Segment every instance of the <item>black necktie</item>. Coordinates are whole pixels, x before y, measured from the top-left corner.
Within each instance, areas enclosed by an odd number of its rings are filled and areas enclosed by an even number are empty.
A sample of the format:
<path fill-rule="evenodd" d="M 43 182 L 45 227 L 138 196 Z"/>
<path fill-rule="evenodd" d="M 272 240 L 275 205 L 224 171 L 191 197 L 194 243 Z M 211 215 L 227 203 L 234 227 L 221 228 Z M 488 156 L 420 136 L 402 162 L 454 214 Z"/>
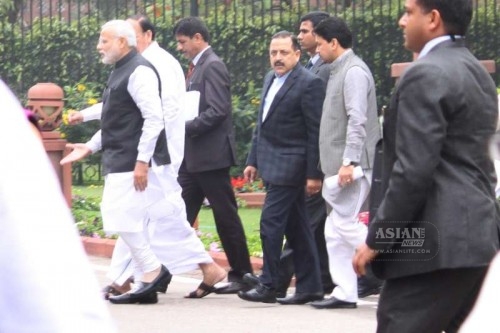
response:
<path fill-rule="evenodd" d="M 313 65 L 312 60 L 309 60 L 305 67 L 305 68 L 309 70 L 310 69 L 311 69 Z"/>

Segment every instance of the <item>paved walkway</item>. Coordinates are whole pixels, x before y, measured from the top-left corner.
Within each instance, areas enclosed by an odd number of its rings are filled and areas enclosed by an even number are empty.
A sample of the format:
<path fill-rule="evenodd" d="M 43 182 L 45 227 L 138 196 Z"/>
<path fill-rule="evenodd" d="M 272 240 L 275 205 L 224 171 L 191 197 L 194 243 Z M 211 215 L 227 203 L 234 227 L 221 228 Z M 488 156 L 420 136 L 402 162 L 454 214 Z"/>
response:
<path fill-rule="evenodd" d="M 374 296 L 366 298 L 360 301 L 357 309 L 317 310 L 308 305 L 286 306 L 275 304 L 254 303 L 242 301 L 235 295 L 218 295 L 212 294 L 202 299 L 184 299 L 182 296 L 195 289 L 201 280 L 201 271 L 195 271 L 174 277 L 166 294 L 159 294 L 159 303 L 154 305 L 114 305 L 109 303 L 109 308 L 118 328 L 120 333 L 213 333 L 286 333 L 310 333 L 321 332 L 364 333 L 375 332 L 376 322 L 375 316 L 378 297 Z M 107 285 L 105 275 L 110 259 L 90 256 L 90 259 L 101 286 Z"/>

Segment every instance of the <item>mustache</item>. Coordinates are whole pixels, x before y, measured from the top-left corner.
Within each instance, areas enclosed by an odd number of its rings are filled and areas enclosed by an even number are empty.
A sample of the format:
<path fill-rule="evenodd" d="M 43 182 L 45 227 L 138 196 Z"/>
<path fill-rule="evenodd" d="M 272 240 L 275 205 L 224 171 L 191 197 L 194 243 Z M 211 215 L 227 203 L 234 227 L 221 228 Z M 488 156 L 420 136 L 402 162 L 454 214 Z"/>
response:
<path fill-rule="evenodd" d="M 280 61 L 276 61 L 274 64 L 274 66 L 284 66 L 284 63 Z"/>

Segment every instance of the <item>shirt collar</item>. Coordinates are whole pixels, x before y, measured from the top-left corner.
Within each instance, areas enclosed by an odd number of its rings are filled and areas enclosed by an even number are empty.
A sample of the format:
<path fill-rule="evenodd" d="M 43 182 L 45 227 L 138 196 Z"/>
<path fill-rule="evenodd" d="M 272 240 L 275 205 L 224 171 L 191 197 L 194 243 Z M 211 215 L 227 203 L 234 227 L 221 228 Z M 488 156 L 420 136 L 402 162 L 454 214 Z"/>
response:
<path fill-rule="evenodd" d="M 317 63 L 316 62 L 319 60 L 320 56 L 319 53 L 317 53 L 312 57 L 311 56 L 310 60 L 313 65 Z"/>
<path fill-rule="evenodd" d="M 335 59 L 333 63 L 339 63 L 343 61 L 343 59 L 347 57 L 347 55 L 351 54 L 353 52 L 351 48 L 348 48 L 350 49 L 346 49 L 337 59 Z"/>
<path fill-rule="evenodd" d="M 159 48 L 159 44 L 155 41 L 151 41 L 153 42 L 147 47 L 146 48 L 142 53 L 143 56 L 149 55 L 148 54 L 153 52 L 155 48 Z"/>
<path fill-rule="evenodd" d="M 276 73 L 274 74 L 275 78 L 276 79 L 280 81 L 284 82 L 286 79 L 290 74 L 293 70 L 293 69 L 291 70 L 285 74 L 281 76 L 278 76 Z"/>
<path fill-rule="evenodd" d="M 211 47 L 209 44 L 208 46 L 201 51 L 193 58 L 192 62 L 195 67 L 197 63 L 205 51 Z"/>
<path fill-rule="evenodd" d="M 452 39 L 452 37 L 451 36 L 447 35 L 437 37 L 427 42 L 424 47 L 419 54 L 417 58 L 418 59 L 419 59 L 423 57 L 429 53 L 434 47 L 441 43 Z M 456 39 L 462 38 L 464 36 L 456 35 L 453 37 Z"/>

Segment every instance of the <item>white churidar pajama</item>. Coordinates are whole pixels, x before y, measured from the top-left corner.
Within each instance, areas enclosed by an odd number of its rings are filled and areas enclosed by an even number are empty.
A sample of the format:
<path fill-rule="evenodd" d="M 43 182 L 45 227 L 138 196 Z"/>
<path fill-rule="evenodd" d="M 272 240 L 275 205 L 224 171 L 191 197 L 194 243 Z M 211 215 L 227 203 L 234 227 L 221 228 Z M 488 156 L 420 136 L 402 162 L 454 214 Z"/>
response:
<path fill-rule="evenodd" d="M 356 248 L 365 241 L 367 233 L 367 227 L 363 223 L 359 222 L 357 217 L 370 191 L 370 187 L 371 171 L 365 171 L 365 176 L 356 180 L 350 185 L 333 189 L 323 186 L 323 197 L 332 210 L 327 217 L 325 225 L 325 237 L 328 255 L 330 272 L 333 282 L 337 285 L 334 289 L 331 295 L 337 299 L 348 302 L 357 302 L 358 298 L 357 285 L 357 276 L 352 266 L 352 260 Z"/>

